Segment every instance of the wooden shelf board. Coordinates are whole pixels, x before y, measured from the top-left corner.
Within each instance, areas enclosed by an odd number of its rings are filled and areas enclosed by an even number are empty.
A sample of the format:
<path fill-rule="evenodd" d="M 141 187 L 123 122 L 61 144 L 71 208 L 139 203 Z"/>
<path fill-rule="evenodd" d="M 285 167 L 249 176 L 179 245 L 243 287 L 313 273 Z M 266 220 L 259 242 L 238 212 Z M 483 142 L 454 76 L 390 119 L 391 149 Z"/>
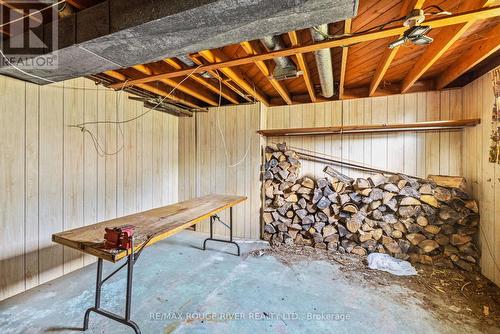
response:
<path fill-rule="evenodd" d="M 256 132 L 266 137 L 291 136 L 331 135 L 345 134 L 366 133 L 395 132 L 422 131 L 437 131 L 461 129 L 477 125 L 480 123 L 480 119 L 466 119 L 464 120 L 455 120 L 433 121 L 401 124 L 384 124 L 362 125 L 337 126 L 329 127 L 301 128 L 274 129 L 262 130 Z"/>

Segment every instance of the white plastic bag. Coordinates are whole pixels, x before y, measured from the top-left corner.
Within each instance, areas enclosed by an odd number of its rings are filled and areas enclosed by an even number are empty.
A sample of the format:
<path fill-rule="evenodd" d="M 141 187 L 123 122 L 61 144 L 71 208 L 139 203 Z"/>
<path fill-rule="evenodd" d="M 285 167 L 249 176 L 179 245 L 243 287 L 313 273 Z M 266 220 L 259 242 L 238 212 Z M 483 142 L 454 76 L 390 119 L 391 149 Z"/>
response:
<path fill-rule="evenodd" d="M 397 259 L 387 254 L 379 253 L 372 253 L 368 255 L 368 268 L 372 269 L 385 271 L 398 276 L 408 276 L 415 275 L 418 273 L 413 266 L 407 261 Z"/>

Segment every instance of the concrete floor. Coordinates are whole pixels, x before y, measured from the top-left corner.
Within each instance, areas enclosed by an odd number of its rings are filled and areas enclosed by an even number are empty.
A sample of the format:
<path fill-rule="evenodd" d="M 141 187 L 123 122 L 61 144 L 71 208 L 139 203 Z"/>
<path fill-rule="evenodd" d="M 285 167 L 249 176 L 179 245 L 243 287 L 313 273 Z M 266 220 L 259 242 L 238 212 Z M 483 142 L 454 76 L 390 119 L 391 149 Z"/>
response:
<path fill-rule="evenodd" d="M 322 261 L 300 262 L 290 267 L 281 263 L 272 256 L 246 257 L 245 252 L 267 246 L 263 243 L 241 243 L 243 254 L 240 258 L 229 254 L 234 246 L 221 243 L 210 243 L 210 249 L 202 252 L 199 248 L 205 235 L 186 231 L 146 249 L 135 267 L 132 318 L 140 327 L 143 333 L 238 333 L 242 334 L 279 333 L 436 333 L 480 333 L 473 329 L 464 327 L 456 328 L 436 319 L 414 298 L 407 295 L 403 287 L 385 287 L 375 289 L 348 281 L 335 265 Z M 84 310 L 93 304 L 96 265 L 94 264 L 7 300 L 0 302 L 0 333 L 75 333 L 82 325 Z M 122 314 L 124 299 L 125 271 L 106 283 L 103 292 L 103 307 Z M 133 333 L 130 328 L 92 313 L 88 333 Z M 387 293 L 387 288 L 401 290 L 402 302 L 396 300 L 393 293 Z M 112 271 L 112 265 L 105 263 L 104 272 Z M 201 316 L 205 319 L 194 319 Z"/>

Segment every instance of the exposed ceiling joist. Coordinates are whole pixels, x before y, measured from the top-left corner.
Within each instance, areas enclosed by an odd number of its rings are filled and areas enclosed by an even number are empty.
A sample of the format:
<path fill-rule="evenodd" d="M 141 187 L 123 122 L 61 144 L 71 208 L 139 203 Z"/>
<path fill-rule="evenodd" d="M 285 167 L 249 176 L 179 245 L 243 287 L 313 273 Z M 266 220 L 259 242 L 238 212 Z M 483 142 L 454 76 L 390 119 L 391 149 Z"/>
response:
<path fill-rule="evenodd" d="M 269 101 L 267 97 L 252 83 L 248 82 L 247 80 L 240 71 L 234 68 L 224 67 L 219 70 L 232 80 L 248 94 L 252 96 L 257 100 L 261 102 L 267 106 L 269 106 Z M 198 53 L 207 61 L 211 63 L 218 63 L 222 62 L 227 61 L 228 57 L 223 54 L 221 50 L 205 50 Z"/>
<path fill-rule="evenodd" d="M 433 80 L 420 80 L 415 83 L 408 91 L 407 93 L 423 92 L 427 91 L 431 91 L 435 89 Z M 369 87 L 360 87 L 354 88 L 346 89 L 344 95 L 344 99 L 350 99 L 367 97 L 368 93 Z M 399 94 L 400 92 L 400 83 L 397 82 L 389 87 L 380 88 L 374 93 L 373 97 L 385 96 Z"/>
<path fill-rule="evenodd" d="M 368 91 L 369 87 L 357 87 L 355 88 L 345 88 L 344 91 L 343 100 L 355 99 L 364 98 L 368 96 Z M 434 90 L 434 80 L 423 80 L 417 82 L 413 85 L 409 91 L 409 93 L 413 93 L 430 91 Z M 401 84 L 397 83 L 390 87 L 379 88 L 374 95 L 374 97 L 379 97 L 392 95 L 399 94 L 399 89 L 400 85 Z M 310 98 L 308 94 L 298 94 L 292 96 L 293 104 L 299 104 L 310 103 Z M 325 102 L 334 101 L 334 98 L 326 98 L 318 94 L 316 102 Z M 270 98 L 271 106 L 278 106 L 282 105 L 280 98 Z"/>
<path fill-rule="evenodd" d="M 214 106 L 219 105 L 215 98 L 202 93 L 197 87 L 192 86 L 189 82 L 185 81 L 180 85 L 180 80 L 172 79 L 162 79 L 159 81 L 184 93 L 193 97 L 208 104 Z M 153 75 L 154 73 L 152 69 L 145 65 L 136 65 L 131 67 L 142 73 L 148 75 Z"/>
<path fill-rule="evenodd" d="M 500 25 L 497 25 L 485 35 L 485 39 L 480 40 L 474 45 L 456 61 L 436 79 L 436 89 L 441 89 L 445 87 L 457 78 L 500 49 Z"/>
<path fill-rule="evenodd" d="M 286 89 L 279 81 L 272 77 L 272 75 L 268 67 L 264 61 L 256 61 L 255 64 L 259 69 L 262 73 L 268 80 L 274 88 L 288 105 L 292 104 L 292 101 L 288 92 Z M 240 44 L 247 55 L 256 55 L 260 53 L 252 46 L 251 42 L 246 41 L 241 43 Z"/>
<path fill-rule="evenodd" d="M 206 72 L 210 74 L 213 77 L 221 82 L 225 86 L 239 96 L 243 98 L 248 102 L 249 102 L 253 101 L 247 95 L 242 92 L 240 88 L 232 82 L 228 80 L 225 80 L 219 73 L 214 70 L 207 70 Z M 199 58 L 205 59 L 198 54 L 194 54 L 192 55 L 188 55 L 188 58 L 192 60 L 196 65 L 202 65 L 204 64 Z"/>
<path fill-rule="evenodd" d="M 418 61 L 414 65 L 406 76 L 402 83 L 401 89 L 401 93 L 405 93 L 456 41 L 477 21 L 473 19 L 464 23 L 446 27 L 442 29 L 431 44 L 427 48 L 423 55 L 419 57 Z M 489 6 L 493 0 L 470 0 L 464 2 L 464 10 L 467 11 Z"/>
<path fill-rule="evenodd" d="M 392 61 L 395 57 L 398 51 L 400 46 L 397 46 L 391 49 L 387 47 L 383 54 L 382 58 L 375 72 L 375 74 L 370 84 L 369 92 L 369 96 L 373 96 L 384 76 L 390 65 Z M 425 0 L 405 0 L 402 5 L 400 12 L 400 17 L 407 15 L 412 9 L 422 9 Z M 403 37 L 400 34 L 398 38 Z"/>
<path fill-rule="evenodd" d="M 223 86 L 219 88 L 219 85 L 215 85 L 207 79 L 203 78 L 200 74 L 194 74 L 190 77 L 195 81 L 217 94 L 221 94 L 222 97 L 226 99 L 230 102 L 234 104 L 239 104 L 239 101 L 235 93 L 230 91 Z M 177 60 L 172 58 L 168 58 L 163 61 L 175 69 L 178 70 L 185 68 L 181 62 Z"/>
<path fill-rule="evenodd" d="M 98 1 L 92 0 L 66 0 L 67 3 L 76 8 L 79 10 L 80 10 L 91 7 L 91 6 L 95 5 Z"/>
<path fill-rule="evenodd" d="M 299 68 L 302 71 L 302 75 L 306 85 L 311 101 L 312 102 L 316 102 L 316 94 L 314 88 L 309 71 L 307 64 L 304 59 L 304 57 L 301 53 L 297 53 L 296 56 Z M 296 32 L 294 31 L 288 33 L 292 47 L 300 47 L 300 42 Z"/>
<path fill-rule="evenodd" d="M 299 45 L 284 49 L 256 55 L 235 59 L 229 59 L 213 62 L 207 65 L 201 66 L 194 71 L 198 73 L 213 70 L 224 68 L 229 68 L 245 64 L 272 59 L 278 57 L 285 57 L 308 52 L 312 52 L 320 49 L 337 47 L 380 39 L 399 35 L 405 31 L 407 27 L 396 27 L 386 29 L 325 41 L 303 46 Z M 470 21 L 480 20 L 500 16 L 500 6 L 484 8 L 427 21 L 426 24 L 433 28 L 437 28 L 466 23 Z M 127 86 L 154 81 L 164 78 L 169 78 L 185 76 L 192 72 L 192 68 L 152 76 L 140 79 L 131 80 L 124 85 Z M 120 82 L 110 86 L 114 88 L 119 88 L 125 83 Z"/>
<path fill-rule="evenodd" d="M 349 47 L 344 47 L 343 49 L 342 47 L 341 64 L 340 74 L 339 91 L 339 99 L 342 99 L 344 94 L 345 79 L 345 75 L 347 66 L 348 48 Z M 351 23 L 352 23 L 351 19 L 349 19 L 344 21 L 344 34 L 350 34 L 351 32 Z"/>
<path fill-rule="evenodd" d="M 150 84 L 136 84 L 137 87 L 150 92 L 157 95 L 165 97 L 169 99 L 180 103 L 192 108 L 199 109 L 203 109 L 197 105 L 170 92 L 165 91 Z M 111 70 L 104 72 L 104 74 L 118 80 L 124 81 L 128 80 L 126 76 L 116 71 Z"/>

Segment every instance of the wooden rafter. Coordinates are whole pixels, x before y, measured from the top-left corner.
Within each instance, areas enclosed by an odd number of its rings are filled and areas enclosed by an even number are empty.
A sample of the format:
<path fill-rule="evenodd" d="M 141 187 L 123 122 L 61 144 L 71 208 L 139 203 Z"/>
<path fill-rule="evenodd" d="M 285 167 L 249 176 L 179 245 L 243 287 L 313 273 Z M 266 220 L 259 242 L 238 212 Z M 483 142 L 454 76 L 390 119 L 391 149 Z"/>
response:
<path fill-rule="evenodd" d="M 277 80 L 273 78 L 271 73 L 268 67 L 264 61 L 256 61 L 255 64 L 271 84 L 284 100 L 286 104 L 291 105 L 292 101 L 288 92 L 286 88 Z M 260 53 L 254 48 L 250 42 L 246 41 L 241 43 L 240 44 L 244 50 L 248 55 L 255 55 Z"/>
<path fill-rule="evenodd" d="M 446 27 L 441 30 L 434 40 L 433 43 L 428 46 L 427 49 L 411 69 L 402 82 L 401 93 L 405 93 L 456 41 L 477 21 L 473 19 L 461 24 Z M 494 1 L 491 0 L 472 0 L 464 2 L 464 11 L 472 10 L 488 6 Z"/>
<path fill-rule="evenodd" d="M 434 80 L 418 80 L 406 93 L 410 93 L 430 91 L 434 90 Z M 359 87 L 355 88 L 347 89 L 344 94 L 344 99 L 360 98 L 367 97 L 368 93 L 369 87 Z M 373 97 L 385 96 L 399 94 L 400 92 L 399 88 L 400 84 L 396 82 L 392 85 L 388 87 L 380 87 L 373 95 Z"/>
<path fill-rule="evenodd" d="M 343 100 L 364 98 L 368 96 L 368 86 L 362 86 L 360 87 L 354 87 L 350 88 L 346 87 L 344 90 Z M 408 92 L 410 93 L 425 92 L 434 90 L 434 80 L 420 80 L 415 83 Z M 378 97 L 399 94 L 399 84 L 395 83 L 393 86 L 380 88 L 375 93 L 374 97 Z M 301 94 L 293 95 L 293 103 L 296 104 L 310 103 L 309 95 L 307 94 Z M 318 94 L 316 102 L 325 102 L 334 101 L 334 98 L 326 98 Z M 271 98 L 271 106 L 277 106 L 282 105 L 281 98 Z"/>
<path fill-rule="evenodd" d="M 156 87 L 150 84 L 136 84 L 137 87 L 150 92 L 154 94 L 159 95 L 164 97 L 168 97 L 168 99 L 172 100 L 185 105 L 189 107 L 198 109 L 202 109 L 201 107 L 193 103 L 174 94 L 163 90 Z M 115 79 L 123 81 L 127 80 L 126 76 L 116 71 L 111 70 L 104 72 L 104 74 Z"/>
<path fill-rule="evenodd" d="M 234 68 L 224 67 L 219 70 L 230 78 L 242 89 L 248 94 L 252 96 L 257 100 L 261 102 L 267 106 L 269 106 L 269 100 L 254 84 L 249 82 L 243 75 L 241 72 Z M 219 50 L 205 50 L 198 53 L 207 61 L 211 63 L 217 63 L 227 61 L 228 58 Z"/>
<path fill-rule="evenodd" d="M 97 3 L 97 1 L 93 0 L 66 0 L 66 2 L 79 10 L 80 10 L 91 7 Z"/>
<path fill-rule="evenodd" d="M 345 75 L 347 66 L 348 48 L 349 47 L 344 47 L 343 49 L 342 47 L 341 64 L 340 74 L 339 91 L 339 99 L 342 99 L 344 94 L 345 79 Z M 350 34 L 351 32 L 351 23 L 352 23 L 351 19 L 346 19 L 344 22 L 344 34 Z"/>
<path fill-rule="evenodd" d="M 208 80 L 204 78 L 198 74 L 193 74 L 191 77 L 193 80 L 204 86 L 216 94 L 220 93 L 223 97 L 229 101 L 234 104 L 238 104 L 240 103 L 236 95 L 232 92 L 225 88 L 223 85 L 221 90 L 219 85 L 215 85 Z M 169 58 L 164 60 L 164 61 L 175 69 L 178 70 L 185 68 L 181 62 L 173 58 Z"/>
<path fill-rule="evenodd" d="M 207 95 L 203 93 L 196 87 L 192 86 L 189 82 L 185 81 L 180 85 L 179 84 L 180 81 L 172 79 L 161 79 L 159 81 L 167 85 L 193 97 L 210 105 L 214 106 L 218 106 L 218 101 L 212 97 Z M 144 74 L 148 75 L 152 75 L 154 74 L 153 70 L 146 65 L 136 65 L 131 67 Z"/>
<path fill-rule="evenodd" d="M 395 57 L 399 49 L 399 46 L 397 46 L 392 49 L 387 48 L 383 54 L 380 62 L 376 69 L 375 74 L 370 84 L 369 92 L 369 96 L 373 96 L 384 76 L 390 65 L 392 61 Z M 410 10 L 414 9 L 422 9 L 425 0 L 406 0 L 402 5 L 400 12 L 400 17 L 407 15 Z M 398 38 L 402 37 L 401 34 Z"/>
<path fill-rule="evenodd" d="M 308 45 L 300 46 L 295 46 L 284 49 L 261 54 L 234 59 L 228 59 L 224 61 L 216 62 L 207 65 L 201 66 L 194 71 L 197 73 L 224 68 L 229 68 L 255 62 L 255 61 L 272 59 L 278 57 L 285 57 L 303 53 L 312 52 L 320 49 L 338 47 L 352 44 L 365 42 L 399 35 L 405 31 L 407 27 L 394 27 L 336 39 L 323 41 Z M 453 15 L 426 21 L 426 24 L 433 28 L 440 28 L 465 23 L 474 20 L 481 20 L 500 16 L 500 6 L 496 6 Z M 194 70 L 192 68 L 155 75 L 127 82 L 125 86 L 154 81 L 164 78 L 182 77 L 190 73 Z M 124 83 L 123 82 L 112 85 L 113 88 L 120 88 Z"/>
<path fill-rule="evenodd" d="M 436 80 L 436 89 L 441 89 L 445 87 L 454 80 L 497 51 L 500 50 L 500 25 L 497 25 L 484 36 L 484 40 L 480 40 L 470 47 L 470 49 L 466 52 L 442 73 L 439 76 Z"/>
<path fill-rule="evenodd" d="M 302 71 L 302 75 L 306 85 L 311 101 L 312 102 L 316 102 L 316 94 L 314 88 L 309 71 L 307 64 L 302 53 L 295 53 L 300 70 Z M 292 47 L 300 47 L 300 42 L 296 32 L 293 31 L 288 33 Z"/>
<path fill-rule="evenodd" d="M 246 101 L 250 102 L 252 101 L 247 95 L 242 92 L 240 88 L 230 81 L 224 79 L 219 73 L 214 70 L 207 70 L 206 72 L 208 73 L 216 79 L 221 81 L 224 86 L 225 86 L 231 90 L 239 96 L 240 96 L 246 100 Z M 203 58 L 201 56 L 197 54 L 192 54 L 194 55 L 188 55 L 189 58 L 197 65 L 202 65 L 204 64 L 201 60 L 197 58 L 197 56 L 201 58 Z"/>

